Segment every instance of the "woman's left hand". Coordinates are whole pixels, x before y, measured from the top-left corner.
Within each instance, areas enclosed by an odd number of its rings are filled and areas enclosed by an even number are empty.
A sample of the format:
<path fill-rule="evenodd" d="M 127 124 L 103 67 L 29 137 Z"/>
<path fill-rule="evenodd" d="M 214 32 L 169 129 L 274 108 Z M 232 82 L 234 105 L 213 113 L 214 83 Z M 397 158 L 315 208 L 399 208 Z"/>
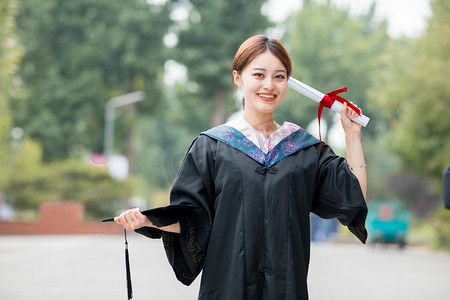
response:
<path fill-rule="evenodd" d="M 359 135 L 361 131 L 361 125 L 353 121 L 349 118 L 353 118 L 358 116 L 358 113 L 348 106 L 346 102 L 344 102 L 342 106 L 341 111 L 340 117 L 342 126 L 346 135 L 351 134 L 349 135 L 355 134 Z"/>
<path fill-rule="evenodd" d="M 345 133 L 345 137 L 347 153 L 347 163 L 350 167 L 351 172 L 356 176 L 360 184 L 363 195 L 366 200 L 367 185 L 367 181 L 366 166 L 364 158 L 363 150 L 361 142 L 361 125 L 355 122 L 350 119 L 359 115 L 345 103 L 342 106 L 340 117 L 342 125 Z"/>

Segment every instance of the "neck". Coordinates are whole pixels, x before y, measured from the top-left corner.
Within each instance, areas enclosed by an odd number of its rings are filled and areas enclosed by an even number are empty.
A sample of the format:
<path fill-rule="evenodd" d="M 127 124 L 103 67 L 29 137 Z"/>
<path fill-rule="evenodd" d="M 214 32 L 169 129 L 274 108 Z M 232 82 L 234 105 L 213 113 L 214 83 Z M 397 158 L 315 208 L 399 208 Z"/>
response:
<path fill-rule="evenodd" d="M 270 134 L 276 131 L 280 126 L 274 122 L 272 113 L 269 114 L 259 115 L 256 116 L 251 114 L 244 111 L 243 119 L 246 121 L 265 137 L 267 138 Z"/>

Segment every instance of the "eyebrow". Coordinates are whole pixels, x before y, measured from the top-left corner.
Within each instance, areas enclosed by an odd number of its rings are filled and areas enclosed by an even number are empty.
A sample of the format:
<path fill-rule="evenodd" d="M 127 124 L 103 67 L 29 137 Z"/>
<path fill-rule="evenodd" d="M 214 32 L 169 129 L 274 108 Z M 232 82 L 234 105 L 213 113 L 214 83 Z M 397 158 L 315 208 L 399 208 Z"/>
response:
<path fill-rule="evenodd" d="M 268 71 L 264 68 L 260 68 L 256 67 L 250 70 L 253 71 L 258 71 L 256 70 L 264 71 Z M 286 73 L 286 71 L 282 69 L 274 71 L 277 72 L 282 72 Z"/>

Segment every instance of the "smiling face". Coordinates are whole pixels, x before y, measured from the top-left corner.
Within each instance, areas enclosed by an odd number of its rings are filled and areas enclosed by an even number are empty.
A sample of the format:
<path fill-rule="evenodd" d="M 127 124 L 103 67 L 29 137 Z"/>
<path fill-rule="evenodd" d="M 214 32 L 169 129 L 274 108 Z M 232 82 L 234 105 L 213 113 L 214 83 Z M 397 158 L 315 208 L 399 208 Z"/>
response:
<path fill-rule="evenodd" d="M 273 114 L 273 112 L 278 106 L 284 98 L 287 88 L 287 83 L 288 75 L 286 69 L 281 61 L 268 50 L 253 59 L 241 72 L 233 71 L 234 82 L 242 90 L 245 101 L 245 109 L 244 114 L 261 115 Z"/>

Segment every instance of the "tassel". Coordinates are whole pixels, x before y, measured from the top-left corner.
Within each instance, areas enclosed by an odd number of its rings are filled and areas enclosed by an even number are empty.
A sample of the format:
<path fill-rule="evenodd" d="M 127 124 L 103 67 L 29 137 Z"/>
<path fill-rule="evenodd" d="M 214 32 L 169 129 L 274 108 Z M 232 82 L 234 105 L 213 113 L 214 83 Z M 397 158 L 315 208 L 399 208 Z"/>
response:
<path fill-rule="evenodd" d="M 126 229 L 124 229 L 125 239 L 125 256 L 126 270 L 127 286 L 128 300 L 132 299 L 132 291 L 131 276 L 129 259 L 128 244 L 126 234 Z"/>

